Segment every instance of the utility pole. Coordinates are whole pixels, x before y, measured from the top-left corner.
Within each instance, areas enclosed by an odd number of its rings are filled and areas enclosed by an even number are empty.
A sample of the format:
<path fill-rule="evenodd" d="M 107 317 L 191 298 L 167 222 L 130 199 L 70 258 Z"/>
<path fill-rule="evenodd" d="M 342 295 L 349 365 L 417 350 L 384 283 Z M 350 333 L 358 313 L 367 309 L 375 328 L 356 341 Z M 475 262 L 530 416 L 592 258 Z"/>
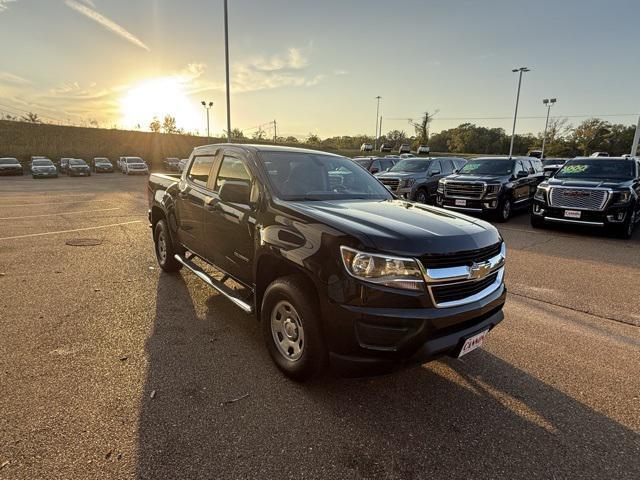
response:
<path fill-rule="evenodd" d="M 546 137 L 551 106 L 555 103 L 556 103 L 557 99 L 556 98 L 552 98 L 550 99 L 543 99 L 543 104 L 548 107 L 547 108 L 547 112 L 545 125 L 543 137 L 543 141 L 541 153 L 541 161 L 544 157 L 544 154 L 546 141 Z"/>
<path fill-rule="evenodd" d="M 227 117 L 227 138 L 228 142 L 231 142 L 231 124 L 230 101 L 230 77 L 229 72 L 230 68 L 229 63 L 229 53 L 228 30 L 228 13 L 227 0 L 224 0 L 224 25 L 225 47 L 225 56 L 226 78 L 226 95 Z"/>
<path fill-rule="evenodd" d="M 376 127 L 374 145 L 374 150 L 378 149 L 377 148 L 377 143 L 379 136 L 378 137 L 379 125 L 379 111 L 380 101 L 382 97 L 378 96 L 374 98 L 378 99 L 377 100 L 376 121 Z"/>
<path fill-rule="evenodd" d="M 522 73 L 531 71 L 526 67 L 521 67 L 513 70 L 512 69 L 512 73 L 519 72 L 519 76 L 517 92 L 515 108 L 513 124 L 511 140 L 510 144 L 509 157 L 512 157 L 514 143 L 515 131 L 517 116 L 519 100 L 521 86 L 522 80 Z"/>
<path fill-rule="evenodd" d="M 274 132 L 274 143 L 278 142 L 277 141 L 277 123 L 275 119 L 273 120 Z"/>
<path fill-rule="evenodd" d="M 382 135 L 382 116 L 380 116 L 379 119 L 379 130 L 378 137 L 379 139 Z"/>
<path fill-rule="evenodd" d="M 634 158 L 637 154 L 638 146 L 640 139 L 640 116 L 636 125 L 636 129 L 633 142 L 632 147 L 630 154 Z"/>

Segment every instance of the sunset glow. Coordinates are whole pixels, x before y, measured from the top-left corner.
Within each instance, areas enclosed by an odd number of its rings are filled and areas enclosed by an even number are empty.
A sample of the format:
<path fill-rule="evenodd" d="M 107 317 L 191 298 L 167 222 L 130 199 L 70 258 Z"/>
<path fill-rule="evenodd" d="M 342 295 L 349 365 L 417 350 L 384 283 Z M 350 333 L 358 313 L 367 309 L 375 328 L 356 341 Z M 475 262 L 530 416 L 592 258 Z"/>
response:
<path fill-rule="evenodd" d="M 139 125 L 144 130 L 148 129 L 150 123 L 155 116 L 161 121 L 167 115 L 175 116 L 178 127 L 188 131 L 196 130 L 202 128 L 202 113 L 195 102 L 187 94 L 182 79 L 178 77 L 164 77 L 147 80 L 129 89 L 120 100 L 121 120 L 122 125 L 127 128 L 135 128 Z"/>

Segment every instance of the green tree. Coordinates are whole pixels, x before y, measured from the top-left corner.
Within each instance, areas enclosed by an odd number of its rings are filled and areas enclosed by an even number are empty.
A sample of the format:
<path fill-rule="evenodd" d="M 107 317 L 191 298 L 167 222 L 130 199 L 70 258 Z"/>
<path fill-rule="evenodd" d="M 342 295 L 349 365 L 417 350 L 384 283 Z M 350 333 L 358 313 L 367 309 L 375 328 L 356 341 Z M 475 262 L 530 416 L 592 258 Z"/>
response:
<path fill-rule="evenodd" d="M 603 120 L 596 118 L 591 118 L 584 121 L 573 130 L 572 139 L 580 153 L 586 156 L 595 151 L 604 150 L 605 141 L 611 132 L 609 123 Z"/>
<path fill-rule="evenodd" d="M 266 131 L 260 127 L 253 133 L 252 138 L 254 140 L 263 141 L 266 137 Z"/>
<path fill-rule="evenodd" d="M 305 143 L 316 146 L 320 144 L 321 142 L 321 140 L 319 136 L 315 134 L 312 133 L 311 132 L 307 138 Z"/>
<path fill-rule="evenodd" d="M 162 125 L 158 118 L 154 117 L 152 121 L 150 122 L 149 127 L 150 131 L 156 133 L 160 132 Z"/>
<path fill-rule="evenodd" d="M 429 111 L 425 111 L 422 117 L 420 122 L 416 122 L 410 121 L 415 130 L 416 137 L 415 141 L 416 147 L 420 145 L 426 145 L 429 140 L 429 128 L 432 121 L 434 117 L 438 112 L 436 109 L 433 113 L 429 113 Z"/>
<path fill-rule="evenodd" d="M 162 125 L 162 128 L 165 133 L 177 133 L 178 130 L 175 117 L 174 117 L 170 115 L 165 115 Z"/>
<path fill-rule="evenodd" d="M 397 147 L 407 139 L 407 133 L 402 130 L 396 130 L 389 131 L 386 135 L 386 142 L 391 143 L 396 147 Z"/>
<path fill-rule="evenodd" d="M 240 141 L 244 141 L 247 139 L 244 134 L 243 131 L 237 128 L 235 128 L 231 130 L 231 132 L 230 137 L 231 141 L 240 142 Z M 227 132 L 225 129 L 225 134 L 226 136 Z"/>

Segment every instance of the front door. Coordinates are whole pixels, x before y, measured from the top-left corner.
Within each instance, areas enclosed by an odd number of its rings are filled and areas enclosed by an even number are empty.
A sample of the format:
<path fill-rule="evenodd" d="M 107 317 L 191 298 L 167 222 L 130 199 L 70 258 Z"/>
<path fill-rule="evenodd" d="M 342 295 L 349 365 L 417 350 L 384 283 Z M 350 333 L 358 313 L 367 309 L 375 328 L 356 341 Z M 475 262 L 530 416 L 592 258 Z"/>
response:
<path fill-rule="evenodd" d="M 231 148 L 226 148 L 223 153 L 221 161 L 215 179 L 212 183 L 212 192 L 206 202 L 205 215 L 205 230 L 207 255 L 215 265 L 244 283 L 250 285 L 253 275 L 254 245 L 256 226 L 256 213 L 255 206 L 257 199 L 257 189 L 243 151 Z M 252 190 L 252 205 L 244 205 L 222 201 L 219 195 L 220 189 L 225 181 L 245 181 L 254 186 Z"/>

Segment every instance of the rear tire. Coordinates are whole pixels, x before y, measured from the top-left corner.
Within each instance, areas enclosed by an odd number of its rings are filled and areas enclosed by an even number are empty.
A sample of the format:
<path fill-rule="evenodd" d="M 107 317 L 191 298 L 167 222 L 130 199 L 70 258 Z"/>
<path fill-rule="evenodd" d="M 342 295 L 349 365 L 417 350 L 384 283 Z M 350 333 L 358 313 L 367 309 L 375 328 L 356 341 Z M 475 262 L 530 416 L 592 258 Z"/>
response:
<path fill-rule="evenodd" d="M 268 351 L 277 367 L 288 377 L 296 381 L 306 381 L 321 374 L 328 364 L 328 354 L 321 327 L 317 300 L 313 294 L 315 289 L 303 275 L 291 275 L 274 280 L 266 289 L 261 306 L 261 320 L 264 340 Z"/>
<path fill-rule="evenodd" d="M 173 273 L 178 271 L 184 266 L 174 258 L 176 252 L 171 237 L 168 227 L 165 220 L 161 219 L 157 223 L 154 229 L 154 249 L 159 266 L 166 272 Z"/>

